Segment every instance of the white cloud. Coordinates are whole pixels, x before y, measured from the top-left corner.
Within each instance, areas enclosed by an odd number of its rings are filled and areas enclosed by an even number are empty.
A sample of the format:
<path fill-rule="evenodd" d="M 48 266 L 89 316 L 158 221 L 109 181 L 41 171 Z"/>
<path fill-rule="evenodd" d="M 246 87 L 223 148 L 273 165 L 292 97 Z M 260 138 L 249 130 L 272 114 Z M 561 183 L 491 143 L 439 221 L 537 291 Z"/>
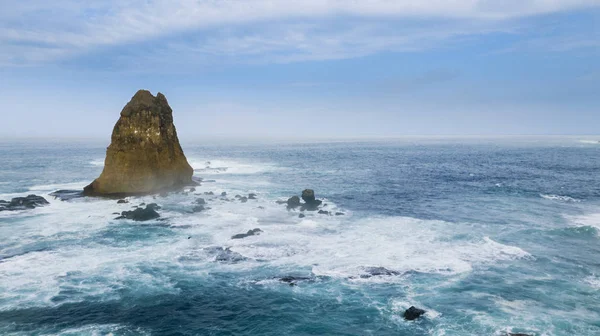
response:
<path fill-rule="evenodd" d="M 218 31 L 225 28 L 241 31 L 221 40 L 206 38 L 202 47 L 184 46 L 204 53 L 225 54 L 229 53 L 256 54 L 281 51 L 285 48 L 294 51 L 275 56 L 275 61 L 286 62 L 301 60 L 351 57 L 389 49 L 407 50 L 420 49 L 423 45 L 414 42 L 425 41 L 424 45 L 446 38 L 498 28 L 499 21 L 599 5 L 598 0 L 445 0 L 414 1 L 410 0 L 133 0 L 99 0 L 95 1 L 63 0 L 0 0 L 0 64 L 32 64 L 60 59 L 106 46 L 114 46 L 151 40 L 162 36 L 204 31 Z M 448 20 L 459 23 L 441 32 L 433 32 L 429 29 L 416 29 L 412 32 L 405 30 L 395 35 L 389 31 L 379 34 L 386 26 L 373 28 L 376 21 L 399 20 Z M 372 23 L 344 32 L 334 29 L 327 29 L 329 20 L 340 17 Z M 261 35 L 242 33 L 249 27 L 259 24 L 285 28 L 284 32 L 267 32 Z M 318 29 L 300 25 L 282 25 L 290 21 L 300 21 L 318 25 Z M 465 31 L 466 23 L 478 23 L 473 31 Z"/>

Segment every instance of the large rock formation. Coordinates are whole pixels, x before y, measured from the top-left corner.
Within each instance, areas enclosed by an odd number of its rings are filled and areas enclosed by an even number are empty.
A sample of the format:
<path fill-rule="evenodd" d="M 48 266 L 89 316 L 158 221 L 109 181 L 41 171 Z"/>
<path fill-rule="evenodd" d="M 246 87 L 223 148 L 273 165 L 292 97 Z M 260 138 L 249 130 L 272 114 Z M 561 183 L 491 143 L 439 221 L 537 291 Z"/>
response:
<path fill-rule="evenodd" d="M 119 119 L 114 127 L 111 139 L 111 143 L 107 150 L 104 168 L 100 176 L 83 190 L 85 195 L 130 195 L 154 193 L 193 184 L 192 179 L 193 170 L 187 161 L 179 142 L 173 120 L 172 111 L 164 95 L 159 92 L 155 98 L 149 91 L 139 90 L 122 110 Z"/>

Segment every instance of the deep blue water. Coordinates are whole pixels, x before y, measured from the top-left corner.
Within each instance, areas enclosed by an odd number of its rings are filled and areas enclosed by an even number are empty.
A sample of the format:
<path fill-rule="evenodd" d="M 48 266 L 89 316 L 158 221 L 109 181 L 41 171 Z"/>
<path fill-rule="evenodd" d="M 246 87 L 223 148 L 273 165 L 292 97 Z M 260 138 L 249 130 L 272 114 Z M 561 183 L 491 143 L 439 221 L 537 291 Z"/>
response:
<path fill-rule="evenodd" d="M 207 180 L 195 193 L 227 191 L 229 199 L 255 192 L 259 199 L 242 203 L 211 195 L 173 194 L 166 197 L 129 198 L 130 204 L 117 204 L 115 200 L 87 198 L 64 202 L 47 195 L 58 189 L 81 188 L 101 173 L 106 143 L 66 141 L 0 142 L 0 200 L 34 193 L 46 197 L 52 204 L 29 211 L 0 212 L 0 335 L 300 335 L 503 335 L 509 332 L 523 332 L 533 335 L 600 335 L 600 145 L 590 138 L 562 138 L 448 139 L 411 139 L 363 142 L 182 144 L 196 175 Z M 275 202 L 299 194 L 304 188 L 312 188 L 332 212 L 345 212 L 344 217 L 308 213 L 305 218 Z M 159 202 L 162 220 L 141 223 L 114 219 L 114 214 L 143 202 Z M 428 311 L 422 319 L 409 322 L 402 318 L 403 311 L 413 304 Z M 397 275 L 365 277 L 367 267 L 386 267 Z M 199 213 L 189 213 L 196 198 L 204 197 L 212 209 Z M 259 235 L 232 241 L 231 236 L 257 227 L 265 231 Z M 217 247 L 230 248 L 237 260 L 219 261 Z M 276 279 L 290 275 L 311 278 L 291 286 Z"/>

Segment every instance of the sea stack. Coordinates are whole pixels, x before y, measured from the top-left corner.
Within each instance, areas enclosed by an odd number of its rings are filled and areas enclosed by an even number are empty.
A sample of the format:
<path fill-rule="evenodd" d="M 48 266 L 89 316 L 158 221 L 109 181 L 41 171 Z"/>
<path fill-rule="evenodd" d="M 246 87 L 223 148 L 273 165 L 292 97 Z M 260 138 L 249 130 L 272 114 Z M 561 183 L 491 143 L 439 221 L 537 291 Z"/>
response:
<path fill-rule="evenodd" d="M 139 90 L 121 111 L 119 119 L 113 129 L 110 145 L 107 149 L 104 168 L 100 176 L 89 185 L 84 188 L 84 194 L 88 196 L 135 195 L 155 193 L 174 189 L 194 184 L 192 180 L 193 170 L 187 161 L 179 142 L 173 120 L 172 111 L 164 94 L 158 93 L 156 97 L 146 90 Z"/>

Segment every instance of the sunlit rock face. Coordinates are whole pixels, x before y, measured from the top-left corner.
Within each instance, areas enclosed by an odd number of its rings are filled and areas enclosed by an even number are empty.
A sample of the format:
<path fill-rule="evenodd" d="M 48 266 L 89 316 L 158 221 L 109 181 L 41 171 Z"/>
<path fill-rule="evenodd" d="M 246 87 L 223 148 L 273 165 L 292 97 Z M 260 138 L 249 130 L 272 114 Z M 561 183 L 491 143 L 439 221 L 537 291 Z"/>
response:
<path fill-rule="evenodd" d="M 125 195 L 146 194 L 169 190 L 192 184 L 192 178 L 193 170 L 187 161 L 179 142 L 173 120 L 172 111 L 164 94 L 158 93 L 156 97 L 146 90 L 139 90 L 122 110 L 119 119 L 114 127 L 110 145 L 107 149 L 104 168 L 100 176 L 84 189 L 85 195 Z"/>

